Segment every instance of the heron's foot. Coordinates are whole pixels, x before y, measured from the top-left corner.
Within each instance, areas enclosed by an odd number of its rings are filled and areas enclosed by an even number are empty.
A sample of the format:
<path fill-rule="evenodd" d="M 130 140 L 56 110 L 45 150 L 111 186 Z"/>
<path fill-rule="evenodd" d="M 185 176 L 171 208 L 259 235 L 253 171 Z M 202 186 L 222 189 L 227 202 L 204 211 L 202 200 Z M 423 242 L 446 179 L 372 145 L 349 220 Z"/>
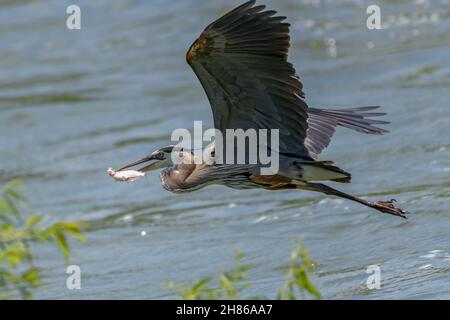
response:
<path fill-rule="evenodd" d="M 408 212 L 405 211 L 400 208 L 396 207 L 394 204 L 397 200 L 393 199 L 389 201 L 378 201 L 370 203 L 371 207 L 381 212 L 401 217 L 406 219 L 407 217 Z"/>

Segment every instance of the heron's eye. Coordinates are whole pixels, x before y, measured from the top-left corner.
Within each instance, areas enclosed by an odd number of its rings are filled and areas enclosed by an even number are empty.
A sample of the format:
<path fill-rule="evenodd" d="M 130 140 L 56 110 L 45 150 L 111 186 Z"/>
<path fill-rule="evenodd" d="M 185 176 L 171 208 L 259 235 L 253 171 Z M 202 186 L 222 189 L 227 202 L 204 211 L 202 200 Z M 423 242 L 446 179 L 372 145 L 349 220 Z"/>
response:
<path fill-rule="evenodd" d="M 163 158 L 164 160 L 165 156 L 164 152 L 159 152 L 158 154 L 158 158 L 162 160 Z"/>

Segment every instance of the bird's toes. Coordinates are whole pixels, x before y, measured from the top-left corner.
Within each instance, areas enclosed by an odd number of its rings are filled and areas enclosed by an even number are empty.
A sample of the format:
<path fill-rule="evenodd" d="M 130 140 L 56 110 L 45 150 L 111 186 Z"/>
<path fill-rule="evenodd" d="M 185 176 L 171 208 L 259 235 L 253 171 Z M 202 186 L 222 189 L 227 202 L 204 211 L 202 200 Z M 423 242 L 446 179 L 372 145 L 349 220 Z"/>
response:
<path fill-rule="evenodd" d="M 373 203 L 375 209 L 379 210 L 379 211 L 397 216 L 401 217 L 406 218 L 409 213 L 410 212 L 405 211 L 400 208 L 396 207 L 394 204 L 397 200 L 393 199 L 389 201 L 377 201 Z"/>

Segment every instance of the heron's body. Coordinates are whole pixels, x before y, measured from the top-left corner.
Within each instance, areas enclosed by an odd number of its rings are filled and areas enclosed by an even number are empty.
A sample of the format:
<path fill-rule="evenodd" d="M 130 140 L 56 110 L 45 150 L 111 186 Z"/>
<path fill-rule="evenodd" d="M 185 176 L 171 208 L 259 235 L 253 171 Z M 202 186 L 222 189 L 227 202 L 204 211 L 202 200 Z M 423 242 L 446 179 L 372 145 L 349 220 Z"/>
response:
<path fill-rule="evenodd" d="M 331 162 L 320 162 L 288 156 L 280 155 L 279 162 L 281 166 L 276 175 L 260 175 L 262 165 L 256 164 L 208 164 L 204 163 L 200 164 L 180 164 L 167 168 L 160 173 L 161 182 L 164 188 L 169 191 L 174 193 L 191 192 L 209 185 L 217 184 L 226 186 L 235 189 L 246 189 L 263 188 L 271 190 L 290 189 L 301 188 L 307 181 L 322 181 L 327 180 L 341 182 L 350 182 L 351 175 L 332 165 Z M 194 157 L 190 150 L 184 150 L 185 157 Z"/>
<path fill-rule="evenodd" d="M 340 126 L 368 134 L 380 135 L 388 131 L 374 126 L 388 122 L 372 119 L 385 114 L 373 111 L 379 107 L 366 107 L 347 109 L 329 109 L 309 108 L 305 101 L 303 86 L 293 66 L 287 60 L 290 39 L 289 34 L 289 25 L 283 21 L 287 18 L 275 16 L 276 11 L 266 11 L 264 6 L 254 6 L 256 1 L 252 0 L 233 10 L 208 26 L 187 52 L 187 60 L 204 88 L 212 108 L 215 128 L 223 132 L 228 129 L 279 130 L 279 171 L 274 175 L 261 175 L 261 164 L 180 164 L 173 166 L 169 159 L 173 146 L 165 147 L 140 160 L 123 168 L 124 169 L 153 160 L 157 161 L 140 170 L 145 171 L 168 167 L 160 173 L 161 181 L 164 188 L 174 193 L 191 192 L 212 184 L 222 185 L 236 189 L 261 188 L 271 190 L 298 189 L 320 192 L 352 200 L 382 212 L 404 217 L 406 213 L 393 205 L 393 201 L 370 202 L 344 193 L 317 182 L 324 181 L 347 183 L 351 182 L 351 175 L 328 161 L 319 161 L 318 156 L 329 144 L 336 128 Z M 183 150 L 183 156 L 189 158 L 195 156 L 188 150 Z M 214 149 L 213 143 L 209 148 Z"/>

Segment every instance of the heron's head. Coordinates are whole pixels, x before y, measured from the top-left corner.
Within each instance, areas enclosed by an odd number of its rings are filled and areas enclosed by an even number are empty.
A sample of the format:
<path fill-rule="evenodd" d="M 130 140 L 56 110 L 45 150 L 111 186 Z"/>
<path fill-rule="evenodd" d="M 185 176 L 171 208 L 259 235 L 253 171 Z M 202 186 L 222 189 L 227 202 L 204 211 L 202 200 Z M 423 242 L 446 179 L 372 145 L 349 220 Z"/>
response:
<path fill-rule="evenodd" d="M 171 159 L 171 154 L 175 146 L 171 145 L 166 147 L 161 148 L 153 152 L 145 157 L 127 165 L 116 171 L 121 171 L 129 169 L 142 164 L 146 164 L 145 166 L 137 170 L 141 172 L 146 172 L 173 166 L 172 157 Z"/>

